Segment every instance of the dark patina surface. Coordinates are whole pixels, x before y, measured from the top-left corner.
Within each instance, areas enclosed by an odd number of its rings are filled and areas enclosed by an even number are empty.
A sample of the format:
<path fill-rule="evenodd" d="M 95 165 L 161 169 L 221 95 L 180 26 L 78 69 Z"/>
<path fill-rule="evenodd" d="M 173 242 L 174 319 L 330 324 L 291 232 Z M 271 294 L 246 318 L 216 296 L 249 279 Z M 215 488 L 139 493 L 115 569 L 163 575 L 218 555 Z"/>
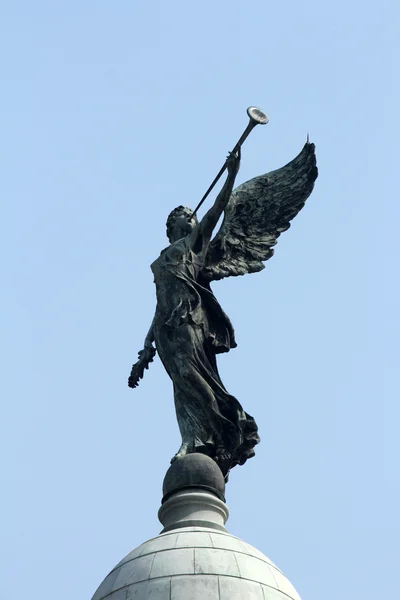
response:
<path fill-rule="evenodd" d="M 236 464 L 243 464 L 254 455 L 254 447 L 259 441 L 257 426 L 252 416 L 245 412 L 239 401 L 226 390 L 218 373 L 216 358 L 217 354 L 229 351 L 236 346 L 234 331 L 231 323 L 210 288 L 210 281 L 259 271 L 264 268 L 263 262 L 272 256 L 277 239 L 304 205 L 313 188 L 317 173 L 314 145 L 307 142 L 302 151 L 293 161 L 281 169 L 253 179 L 233 189 L 240 162 L 240 152 L 231 155 L 227 162 L 228 176 L 214 204 L 199 223 L 192 210 L 181 206 L 172 211 L 167 222 L 167 233 L 170 243 L 152 265 L 157 296 L 157 304 L 154 318 L 137 363 L 133 366 L 129 380 L 130 387 L 135 387 L 157 351 L 173 383 L 176 413 L 182 439 L 181 446 L 172 461 L 196 452 L 206 454 L 216 461 L 225 477 Z M 215 227 L 224 212 L 224 222 L 217 236 L 211 240 Z"/>

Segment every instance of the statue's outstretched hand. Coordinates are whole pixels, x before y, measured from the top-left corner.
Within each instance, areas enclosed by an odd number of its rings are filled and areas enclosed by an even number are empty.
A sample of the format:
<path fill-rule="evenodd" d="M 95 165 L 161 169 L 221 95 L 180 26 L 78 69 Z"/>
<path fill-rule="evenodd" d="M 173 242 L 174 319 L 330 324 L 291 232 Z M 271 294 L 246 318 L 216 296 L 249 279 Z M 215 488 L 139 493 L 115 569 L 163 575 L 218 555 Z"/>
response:
<path fill-rule="evenodd" d="M 145 348 L 138 353 L 139 359 L 132 367 L 130 375 L 128 381 L 128 387 L 134 388 L 138 386 L 140 379 L 142 379 L 144 374 L 144 370 L 149 368 L 149 365 L 153 360 L 156 353 L 156 349 L 150 344 L 148 345 L 146 344 Z"/>

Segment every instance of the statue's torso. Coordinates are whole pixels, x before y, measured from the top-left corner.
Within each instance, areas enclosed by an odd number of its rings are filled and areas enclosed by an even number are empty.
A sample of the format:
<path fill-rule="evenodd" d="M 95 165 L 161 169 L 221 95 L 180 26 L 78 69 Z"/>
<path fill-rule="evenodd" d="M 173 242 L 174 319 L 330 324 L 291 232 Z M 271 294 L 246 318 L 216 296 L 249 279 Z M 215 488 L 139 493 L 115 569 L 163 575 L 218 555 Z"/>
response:
<path fill-rule="evenodd" d="M 190 320 L 196 322 L 202 317 L 199 313 L 201 304 L 200 296 L 192 283 L 197 282 L 198 275 L 203 265 L 198 256 L 193 252 L 188 243 L 188 238 L 182 238 L 162 251 L 159 257 L 152 263 L 151 268 L 154 276 L 157 298 L 156 319 L 159 323 L 175 327 Z"/>

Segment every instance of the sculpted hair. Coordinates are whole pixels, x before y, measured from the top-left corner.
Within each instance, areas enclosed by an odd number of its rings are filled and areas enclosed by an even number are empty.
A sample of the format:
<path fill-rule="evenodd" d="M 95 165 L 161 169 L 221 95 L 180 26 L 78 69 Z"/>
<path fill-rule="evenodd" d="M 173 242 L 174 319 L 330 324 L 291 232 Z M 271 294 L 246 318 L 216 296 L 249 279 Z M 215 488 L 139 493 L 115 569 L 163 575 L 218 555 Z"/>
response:
<path fill-rule="evenodd" d="M 187 207 L 181 205 L 177 207 L 169 214 L 166 225 L 166 231 L 168 239 L 170 239 L 170 234 L 172 233 L 172 229 L 177 218 L 183 215 L 192 216 L 194 212 L 193 210 Z M 195 216 L 196 223 L 198 222 L 196 214 Z"/>

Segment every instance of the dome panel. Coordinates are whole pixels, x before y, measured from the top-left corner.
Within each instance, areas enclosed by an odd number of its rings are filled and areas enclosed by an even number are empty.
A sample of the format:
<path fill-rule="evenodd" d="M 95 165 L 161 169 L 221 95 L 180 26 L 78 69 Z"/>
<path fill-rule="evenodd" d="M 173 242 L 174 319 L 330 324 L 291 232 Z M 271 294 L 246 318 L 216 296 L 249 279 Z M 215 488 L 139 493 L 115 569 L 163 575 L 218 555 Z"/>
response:
<path fill-rule="evenodd" d="M 189 531 L 184 530 L 178 534 L 178 538 L 175 546 L 176 548 L 185 547 L 203 547 L 208 548 L 212 547 L 212 541 L 211 536 L 209 532 Z"/>
<path fill-rule="evenodd" d="M 219 582 L 220 600 L 264 600 L 262 586 L 258 583 L 253 582 L 236 578 L 220 577 Z"/>
<path fill-rule="evenodd" d="M 300 600 L 300 598 L 296 591 L 294 587 L 286 577 L 279 571 L 275 571 L 274 576 L 276 580 L 276 587 L 281 591 L 286 594 L 290 597 L 296 600 Z"/>
<path fill-rule="evenodd" d="M 173 577 L 171 583 L 171 600 L 220 600 L 218 581 L 218 578 L 214 576 L 197 575 L 195 576 L 185 576 Z"/>
<path fill-rule="evenodd" d="M 214 548 L 224 549 L 233 551 L 238 552 L 247 552 L 241 540 L 231 535 L 227 535 L 224 533 L 219 533 L 214 531 L 211 535 L 212 544 Z"/>
<path fill-rule="evenodd" d="M 276 588 L 272 588 L 268 586 L 264 585 L 260 586 L 262 587 L 264 595 L 264 600 L 299 600 L 299 597 L 297 592 L 295 596 L 289 596 L 281 591 L 277 590 Z"/>
<path fill-rule="evenodd" d="M 238 563 L 239 572 L 242 578 L 257 582 L 261 584 L 265 584 L 273 587 L 277 587 L 275 579 L 270 566 L 265 562 L 259 559 L 249 555 L 236 553 L 235 556 Z"/>
<path fill-rule="evenodd" d="M 127 589 L 123 588 L 107 596 L 107 600 L 126 600 L 126 590 Z"/>
<path fill-rule="evenodd" d="M 152 600 L 170 600 L 171 578 L 164 578 L 164 579 L 144 581 L 128 587 L 123 588 L 107 596 L 107 600 Z"/>
<path fill-rule="evenodd" d="M 152 565 L 154 560 L 154 554 L 149 554 L 147 555 L 136 558 L 122 565 L 116 578 L 113 586 L 113 590 L 116 590 L 122 587 L 138 582 L 149 579 Z"/>
<path fill-rule="evenodd" d="M 173 575 L 195 574 L 194 561 L 194 548 L 180 548 L 178 549 L 171 549 L 160 552 L 155 555 L 150 575 L 151 578 L 161 577 Z"/>
<path fill-rule="evenodd" d="M 152 553 L 174 548 L 178 539 L 179 534 L 176 532 L 170 532 L 156 537 L 146 542 L 141 546 L 142 550 L 141 552 L 141 556 Z"/>
<path fill-rule="evenodd" d="M 282 573 L 278 566 L 274 563 L 266 556 L 260 551 L 247 542 L 242 541 L 242 542 L 243 547 L 244 545 L 245 553 L 260 559 L 266 562 L 277 570 Z"/>
<path fill-rule="evenodd" d="M 230 551 L 210 548 L 197 548 L 194 550 L 195 554 L 195 573 L 204 574 L 211 574 L 226 575 L 234 577 L 240 577 L 240 575 L 236 559 L 234 553 Z"/>

